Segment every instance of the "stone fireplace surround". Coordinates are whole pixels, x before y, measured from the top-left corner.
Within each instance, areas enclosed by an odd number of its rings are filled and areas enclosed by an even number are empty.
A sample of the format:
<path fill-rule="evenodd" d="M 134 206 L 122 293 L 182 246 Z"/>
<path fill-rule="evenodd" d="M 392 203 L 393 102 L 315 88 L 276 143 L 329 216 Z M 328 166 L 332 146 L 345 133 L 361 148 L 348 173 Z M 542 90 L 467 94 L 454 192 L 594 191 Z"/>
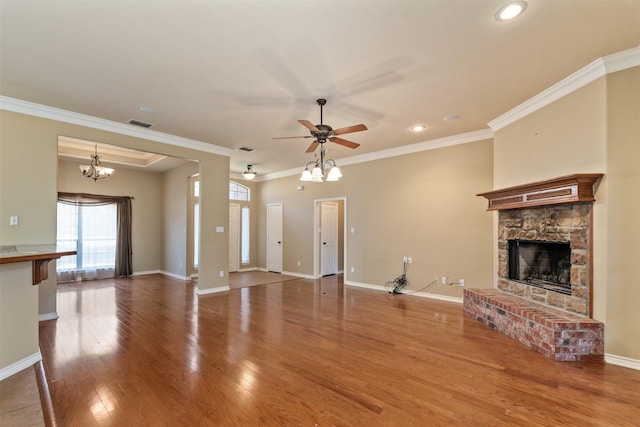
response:
<path fill-rule="evenodd" d="M 508 293 L 536 302 L 584 315 L 590 315 L 591 300 L 590 247 L 591 203 L 570 203 L 565 204 L 499 211 L 498 234 L 498 277 L 497 288 Z M 514 239 L 531 241 L 554 242 L 569 242 L 571 250 L 571 272 L 570 276 L 571 294 L 567 295 L 554 291 L 510 280 L 508 268 L 508 240 Z"/>
<path fill-rule="evenodd" d="M 604 324 L 589 318 L 592 312 L 591 261 L 591 235 L 593 191 L 594 184 L 601 178 L 602 174 L 576 174 L 545 181 L 478 194 L 489 200 L 488 210 L 499 210 L 498 239 L 498 276 L 497 289 L 468 289 L 464 291 L 464 313 L 505 334 L 551 359 L 561 361 L 572 361 L 602 359 L 604 354 Z M 513 239 L 552 242 L 569 242 L 571 249 L 571 294 L 568 295 L 510 280 L 508 273 L 508 241 Z"/>

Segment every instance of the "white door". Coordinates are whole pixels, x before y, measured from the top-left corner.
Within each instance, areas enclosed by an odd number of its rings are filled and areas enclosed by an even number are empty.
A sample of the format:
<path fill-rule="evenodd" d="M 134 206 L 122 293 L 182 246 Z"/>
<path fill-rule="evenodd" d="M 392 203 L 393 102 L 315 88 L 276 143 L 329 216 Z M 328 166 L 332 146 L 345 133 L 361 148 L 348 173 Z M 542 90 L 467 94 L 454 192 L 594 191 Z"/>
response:
<path fill-rule="evenodd" d="M 330 275 L 338 273 L 338 209 L 338 203 L 334 202 L 322 202 L 320 206 L 320 234 L 321 274 L 323 276 Z"/>
<path fill-rule="evenodd" d="M 267 204 L 267 270 L 270 271 L 281 273 L 283 269 L 283 249 L 282 245 L 283 223 L 283 212 L 282 203 Z"/>
<path fill-rule="evenodd" d="M 240 204 L 230 204 L 229 207 L 229 272 L 235 272 L 239 270 L 240 239 Z"/>

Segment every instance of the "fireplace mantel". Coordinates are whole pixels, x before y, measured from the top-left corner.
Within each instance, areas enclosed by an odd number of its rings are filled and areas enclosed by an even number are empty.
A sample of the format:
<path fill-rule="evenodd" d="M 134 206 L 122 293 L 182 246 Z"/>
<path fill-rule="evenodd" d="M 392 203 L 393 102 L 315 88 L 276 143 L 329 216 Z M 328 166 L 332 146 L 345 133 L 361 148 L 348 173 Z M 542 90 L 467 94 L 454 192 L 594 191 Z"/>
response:
<path fill-rule="evenodd" d="M 604 174 L 574 174 L 538 182 L 476 194 L 485 198 L 489 201 L 487 210 L 504 210 L 564 203 L 590 202 L 595 200 L 593 186 Z"/>

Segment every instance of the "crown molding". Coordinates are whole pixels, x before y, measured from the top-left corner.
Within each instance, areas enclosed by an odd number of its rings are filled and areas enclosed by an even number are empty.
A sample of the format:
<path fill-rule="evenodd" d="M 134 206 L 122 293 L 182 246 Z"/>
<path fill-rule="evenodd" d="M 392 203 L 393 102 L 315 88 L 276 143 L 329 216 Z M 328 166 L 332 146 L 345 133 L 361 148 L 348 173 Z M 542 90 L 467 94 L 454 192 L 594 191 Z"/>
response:
<path fill-rule="evenodd" d="M 234 150 L 229 148 L 151 130 L 82 114 L 4 96 L 0 96 L 0 109 L 52 120 L 83 126 L 138 138 L 150 140 L 175 146 L 230 157 Z"/>
<path fill-rule="evenodd" d="M 640 47 L 630 49 L 609 55 L 596 60 L 516 107 L 488 123 L 489 127 L 495 132 L 525 117 L 562 98 L 599 78 L 611 73 L 638 66 L 640 66 Z"/>
<path fill-rule="evenodd" d="M 425 151 L 462 144 L 480 141 L 493 138 L 493 132 L 489 128 L 426 141 L 387 149 L 365 154 L 339 159 L 335 160 L 342 167 L 343 166 L 383 159 L 404 155 Z M 274 173 L 263 175 L 261 181 L 270 180 L 295 175 L 301 174 L 302 166 L 299 168 L 291 169 Z"/>

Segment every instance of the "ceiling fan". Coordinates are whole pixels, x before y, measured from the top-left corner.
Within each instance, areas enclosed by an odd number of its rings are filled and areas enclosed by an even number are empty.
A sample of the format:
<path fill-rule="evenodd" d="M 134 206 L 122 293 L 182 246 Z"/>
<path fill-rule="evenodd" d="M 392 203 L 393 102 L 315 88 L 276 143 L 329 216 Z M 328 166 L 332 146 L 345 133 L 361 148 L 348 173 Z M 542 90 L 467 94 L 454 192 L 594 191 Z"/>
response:
<path fill-rule="evenodd" d="M 320 124 L 316 125 L 307 120 L 298 120 L 299 123 L 306 127 L 310 131 L 310 135 L 302 136 L 280 137 L 274 137 L 273 139 L 309 138 L 315 138 L 315 141 L 313 141 L 306 151 L 307 153 L 314 152 L 320 144 L 324 144 L 327 140 L 343 146 L 354 149 L 360 146 L 360 144 L 344 139 L 338 136 L 339 135 L 367 130 L 368 128 L 363 124 L 354 125 L 334 130 L 330 125 L 323 124 L 323 106 L 327 103 L 326 99 L 317 99 L 316 101 L 320 107 Z"/>

